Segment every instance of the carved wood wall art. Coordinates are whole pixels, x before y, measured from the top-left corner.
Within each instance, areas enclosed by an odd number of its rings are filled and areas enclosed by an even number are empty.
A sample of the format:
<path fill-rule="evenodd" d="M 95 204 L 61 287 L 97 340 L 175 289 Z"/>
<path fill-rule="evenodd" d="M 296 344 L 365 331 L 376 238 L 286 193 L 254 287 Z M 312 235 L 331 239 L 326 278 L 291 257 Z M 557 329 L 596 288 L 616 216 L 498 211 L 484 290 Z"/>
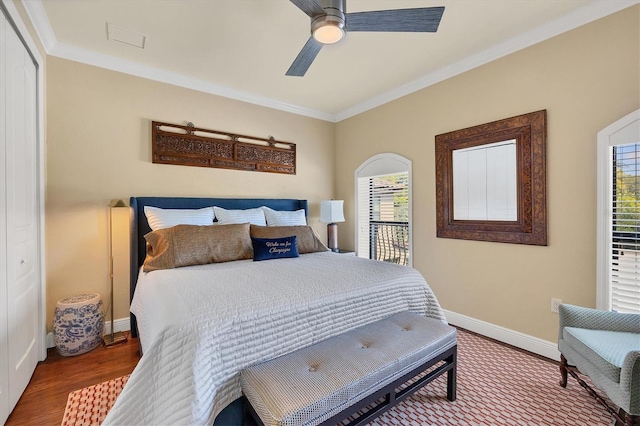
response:
<path fill-rule="evenodd" d="M 220 168 L 288 174 L 296 174 L 296 145 L 293 143 L 278 141 L 271 137 L 267 139 L 194 127 L 191 122 L 186 126 L 152 121 L 152 163 Z"/>
<path fill-rule="evenodd" d="M 546 165 L 546 109 L 514 117 L 435 136 L 436 180 L 436 205 L 437 237 L 536 245 L 547 245 Z M 516 139 L 517 185 L 517 221 L 479 220 L 454 220 L 453 169 L 453 150 L 462 149 L 504 141 Z"/>

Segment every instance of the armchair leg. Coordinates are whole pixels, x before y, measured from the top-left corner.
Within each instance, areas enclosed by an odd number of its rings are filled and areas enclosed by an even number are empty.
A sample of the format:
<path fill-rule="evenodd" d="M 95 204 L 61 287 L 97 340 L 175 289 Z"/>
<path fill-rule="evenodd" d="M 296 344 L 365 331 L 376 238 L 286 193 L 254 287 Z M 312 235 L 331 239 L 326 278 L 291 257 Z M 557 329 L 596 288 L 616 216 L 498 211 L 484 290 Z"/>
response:
<path fill-rule="evenodd" d="M 559 383 L 561 387 L 566 388 L 567 384 L 568 373 L 567 366 L 568 365 L 567 360 L 564 356 L 565 355 L 561 355 L 561 360 L 559 368 L 560 368 L 561 379 Z"/>
<path fill-rule="evenodd" d="M 579 372 L 575 366 L 569 366 L 566 358 L 561 354 L 560 370 L 562 377 L 560 384 L 562 387 L 566 387 L 567 383 L 567 373 L 577 380 L 577 381 L 591 396 L 595 398 L 597 402 L 604 406 L 606 410 L 616 419 L 615 426 L 640 426 L 640 416 L 636 415 L 630 415 L 621 408 L 617 412 L 592 388 L 583 380 L 578 375 Z"/>
<path fill-rule="evenodd" d="M 640 416 L 635 415 L 631 415 L 627 413 L 621 408 L 618 413 L 618 417 L 616 420 L 615 426 L 640 426 Z"/>

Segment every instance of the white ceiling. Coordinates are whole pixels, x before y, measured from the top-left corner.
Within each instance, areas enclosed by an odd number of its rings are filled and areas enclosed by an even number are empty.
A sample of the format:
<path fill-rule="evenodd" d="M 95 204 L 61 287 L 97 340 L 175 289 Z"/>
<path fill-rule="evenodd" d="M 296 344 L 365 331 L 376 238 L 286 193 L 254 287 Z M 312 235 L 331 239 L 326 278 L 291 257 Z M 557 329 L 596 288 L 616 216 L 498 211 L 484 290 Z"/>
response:
<path fill-rule="evenodd" d="M 331 121 L 338 121 L 439 81 L 635 4 L 639 0 L 347 0 L 348 12 L 435 6 L 446 6 L 438 33 L 351 33 L 339 44 L 324 47 L 304 77 L 286 77 L 285 73 L 309 36 L 309 18 L 288 0 L 24 0 L 24 4 L 48 54 L 100 66 L 225 96 Z M 107 22 L 147 36 L 145 49 L 107 40 Z"/>

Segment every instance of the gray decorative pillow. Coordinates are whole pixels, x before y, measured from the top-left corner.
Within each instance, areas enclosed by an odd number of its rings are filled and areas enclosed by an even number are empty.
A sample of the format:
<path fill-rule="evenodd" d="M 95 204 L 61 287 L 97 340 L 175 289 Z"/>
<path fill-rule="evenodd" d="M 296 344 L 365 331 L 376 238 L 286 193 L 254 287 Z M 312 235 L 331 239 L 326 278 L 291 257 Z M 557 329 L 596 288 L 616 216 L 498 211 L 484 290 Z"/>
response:
<path fill-rule="evenodd" d="M 251 225 L 250 231 L 251 233 L 251 237 L 258 238 L 280 238 L 292 236 L 296 236 L 298 249 L 299 254 L 327 251 L 328 249 L 321 241 L 311 226 L 263 226 Z"/>
<path fill-rule="evenodd" d="M 180 225 L 170 228 L 156 230 L 146 235 L 147 247 L 147 254 L 143 267 L 143 272 L 201 264 L 218 263 L 253 258 L 253 251 L 249 223 L 241 224 L 209 226 Z"/>

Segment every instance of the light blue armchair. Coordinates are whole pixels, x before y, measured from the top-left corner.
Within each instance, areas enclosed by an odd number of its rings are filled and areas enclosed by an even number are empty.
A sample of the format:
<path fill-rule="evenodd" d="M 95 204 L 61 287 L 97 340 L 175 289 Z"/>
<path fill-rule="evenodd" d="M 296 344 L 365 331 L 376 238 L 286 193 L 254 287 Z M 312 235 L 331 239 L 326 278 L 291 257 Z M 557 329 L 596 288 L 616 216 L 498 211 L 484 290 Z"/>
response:
<path fill-rule="evenodd" d="M 640 314 L 628 314 L 604 311 L 564 304 L 559 306 L 559 328 L 558 347 L 562 355 L 560 368 L 561 376 L 560 386 L 566 387 L 568 373 L 572 376 L 615 417 L 617 425 L 640 425 Z M 609 404 L 576 373 L 586 374 L 596 387 L 603 391 L 619 409 L 618 413 Z"/>

